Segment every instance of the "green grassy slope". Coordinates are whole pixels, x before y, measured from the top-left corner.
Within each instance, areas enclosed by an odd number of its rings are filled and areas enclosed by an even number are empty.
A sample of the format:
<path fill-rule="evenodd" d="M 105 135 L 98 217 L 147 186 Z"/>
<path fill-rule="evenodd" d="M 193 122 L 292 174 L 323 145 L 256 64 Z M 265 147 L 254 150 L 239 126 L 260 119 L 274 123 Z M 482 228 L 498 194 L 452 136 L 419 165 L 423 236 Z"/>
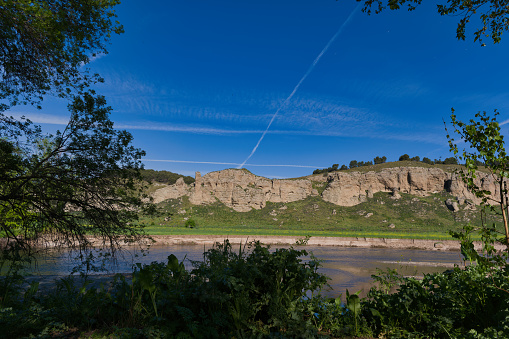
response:
<path fill-rule="evenodd" d="M 346 236 L 422 238 L 448 239 L 448 230 L 460 230 L 463 224 L 469 223 L 480 225 L 480 207 L 474 210 L 466 209 L 467 205 L 462 205 L 459 212 L 454 213 L 446 207 L 445 200 L 453 197 L 444 193 L 423 197 L 401 194 L 401 199 L 393 200 L 388 193 L 380 192 L 366 202 L 352 207 L 341 207 L 324 201 L 319 197 L 309 197 L 305 200 L 289 203 L 268 203 L 264 209 L 247 212 L 237 212 L 218 202 L 211 205 L 191 205 L 187 197 L 166 201 L 158 205 L 161 215 L 143 218 L 140 222 L 147 226 L 147 231 L 151 234 L 185 234 L 190 233 L 213 234 L 244 234 Z M 190 218 L 196 222 L 198 228 L 192 229 L 185 228 L 186 220 Z M 500 217 L 489 213 L 487 221 L 500 223 Z"/>

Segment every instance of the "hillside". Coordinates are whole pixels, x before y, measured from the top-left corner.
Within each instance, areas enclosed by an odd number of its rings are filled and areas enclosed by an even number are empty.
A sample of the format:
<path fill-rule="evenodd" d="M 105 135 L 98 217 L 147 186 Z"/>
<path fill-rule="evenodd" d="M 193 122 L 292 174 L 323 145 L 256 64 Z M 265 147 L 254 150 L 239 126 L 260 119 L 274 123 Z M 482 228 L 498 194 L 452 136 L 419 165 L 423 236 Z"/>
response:
<path fill-rule="evenodd" d="M 273 232 L 290 232 L 303 234 L 314 232 L 318 234 L 359 232 L 376 236 L 400 236 L 408 233 L 442 237 L 450 230 L 458 230 L 466 223 L 480 224 L 479 201 L 469 193 L 453 171 L 458 165 L 429 165 L 421 163 L 412 167 L 400 165 L 415 165 L 413 161 L 368 166 L 360 169 L 334 172 L 293 179 L 273 180 L 257 176 L 246 170 L 227 170 L 209 173 L 203 176 L 197 173 L 195 184 L 188 185 L 180 178 L 175 184 L 162 187 L 154 192 L 161 216 L 143 220 L 153 232 L 161 232 L 184 227 L 190 218 L 203 230 L 220 230 L 235 233 L 257 230 L 262 233 Z M 482 186 L 496 191 L 487 178 L 483 178 Z M 490 222 L 499 222 L 499 217 L 491 213 L 488 217 Z"/>

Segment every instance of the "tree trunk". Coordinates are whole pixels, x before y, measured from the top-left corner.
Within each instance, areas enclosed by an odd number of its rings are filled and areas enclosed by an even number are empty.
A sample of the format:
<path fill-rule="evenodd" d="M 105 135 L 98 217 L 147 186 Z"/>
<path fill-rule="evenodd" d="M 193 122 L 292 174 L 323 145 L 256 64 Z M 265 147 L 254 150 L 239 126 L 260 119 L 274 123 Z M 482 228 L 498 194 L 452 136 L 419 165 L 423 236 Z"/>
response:
<path fill-rule="evenodd" d="M 500 203 L 505 231 L 505 235 L 506 245 L 509 252 L 509 230 L 507 216 L 507 210 L 509 206 L 508 207 L 507 200 L 507 196 L 506 192 L 507 186 L 503 179 L 504 178 L 501 178 L 500 185 Z"/>

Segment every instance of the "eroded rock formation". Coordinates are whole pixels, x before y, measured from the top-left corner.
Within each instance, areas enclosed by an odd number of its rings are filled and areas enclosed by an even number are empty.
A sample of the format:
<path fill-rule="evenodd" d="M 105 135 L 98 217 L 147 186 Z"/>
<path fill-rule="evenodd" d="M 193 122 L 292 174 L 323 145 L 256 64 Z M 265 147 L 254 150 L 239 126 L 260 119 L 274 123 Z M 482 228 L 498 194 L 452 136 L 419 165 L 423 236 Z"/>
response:
<path fill-rule="evenodd" d="M 217 200 L 239 212 L 244 212 L 253 209 L 259 209 L 264 208 L 267 202 L 291 202 L 304 199 L 308 196 L 313 195 L 318 195 L 318 192 L 312 188 L 312 182 L 306 179 L 292 180 L 273 180 L 254 175 L 248 171 L 244 170 L 227 169 L 222 171 L 208 173 L 202 177 L 197 171 L 194 187 L 190 193 L 190 201 L 194 204 L 206 204 L 215 202 Z"/>
<path fill-rule="evenodd" d="M 218 201 L 239 212 L 244 212 L 265 207 L 267 202 L 279 202 L 286 203 L 305 199 L 309 196 L 318 196 L 318 191 L 313 188 L 313 184 L 327 184 L 321 195 L 324 200 L 340 206 L 353 206 L 372 198 L 376 192 L 392 192 L 394 198 L 398 198 L 401 192 L 419 196 L 424 196 L 446 190 L 460 201 L 469 200 L 476 204 L 480 204 L 480 199 L 475 197 L 466 187 L 456 174 L 445 172 L 439 168 L 405 167 L 396 167 L 382 170 L 378 172 L 332 172 L 325 178 L 321 175 L 308 177 L 304 179 L 295 179 L 273 180 L 255 175 L 246 170 L 229 169 L 206 174 L 202 177 L 198 171 L 196 175 L 196 180 L 194 184 L 186 185 L 182 178 L 172 185 L 156 190 L 153 195 L 155 203 L 188 195 L 192 204 L 209 204 Z M 499 193 L 499 188 L 493 178 L 486 174 L 479 173 L 476 183 L 481 189 L 488 190 L 496 197 Z"/>

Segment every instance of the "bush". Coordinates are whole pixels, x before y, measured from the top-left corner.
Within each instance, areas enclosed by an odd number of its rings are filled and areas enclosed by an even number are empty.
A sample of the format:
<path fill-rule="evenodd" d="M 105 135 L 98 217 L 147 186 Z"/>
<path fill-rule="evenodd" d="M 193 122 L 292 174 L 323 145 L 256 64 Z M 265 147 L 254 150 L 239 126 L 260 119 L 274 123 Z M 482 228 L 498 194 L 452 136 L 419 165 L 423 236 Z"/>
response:
<path fill-rule="evenodd" d="M 195 221 L 196 220 L 189 218 L 191 219 L 186 220 L 185 225 L 185 227 L 190 228 L 195 228 L 197 225 Z"/>
<path fill-rule="evenodd" d="M 386 162 L 387 158 L 386 156 L 381 157 L 377 156 L 378 157 L 375 157 L 373 161 L 375 165 L 376 164 L 382 164 Z"/>
<path fill-rule="evenodd" d="M 507 269 L 496 270 L 489 273 L 480 265 L 472 265 L 463 269 L 457 268 L 441 273 L 424 275 L 424 279 L 404 278 L 390 272 L 379 275 L 375 277 L 380 283 L 386 286 L 397 286 L 399 292 L 392 294 L 381 288 L 372 288 L 368 295 L 369 300 L 364 305 L 365 314 L 375 333 L 389 335 L 396 338 L 404 337 L 459 338 L 474 337 L 471 333 L 481 333 L 494 331 L 501 337 L 509 337 L 509 293 L 500 289 L 507 289 L 509 275 Z"/>
<path fill-rule="evenodd" d="M 235 251 L 229 242 L 225 241 L 204 253 L 204 262 L 193 262 L 193 268 L 189 273 L 175 256 L 170 256 L 167 263 L 154 262 L 149 265 L 138 265 L 134 276 L 132 288 L 128 286 L 124 279 L 123 284 L 117 285 L 115 299 L 117 305 L 122 305 L 125 314 L 134 314 L 135 321 L 124 325 L 135 325 L 162 331 L 169 337 L 203 337 L 212 338 L 235 337 L 264 337 L 278 333 L 290 337 L 311 337 L 317 333 L 308 315 L 304 299 L 308 291 L 317 291 L 325 285 L 326 277 L 318 273 L 319 262 L 313 259 L 306 263 L 299 258 L 306 255 L 307 251 L 299 251 L 292 249 L 278 249 L 272 252 L 257 241 Z"/>
<path fill-rule="evenodd" d="M 422 160 L 422 162 L 427 164 L 432 165 L 434 164 L 432 160 L 426 157 L 425 156 Z"/>
<path fill-rule="evenodd" d="M 180 174 L 162 170 L 163 171 L 158 171 L 150 169 L 144 169 L 140 171 L 144 180 L 148 182 L 156 181 L 155 182 L 168 184 L 170 185 L 175 183 L 181 177 L 183 177 L 185 183 L 188 184 L 192 183 L 196 180 L 193 177 L 180 175 Z"/>
<path fill-rule="evenodd" d="M 444 159 L 443 164 L 447 164 L 458 165 L 458 162 L 456 158 L 454 157 L 451 157 Z"/>

